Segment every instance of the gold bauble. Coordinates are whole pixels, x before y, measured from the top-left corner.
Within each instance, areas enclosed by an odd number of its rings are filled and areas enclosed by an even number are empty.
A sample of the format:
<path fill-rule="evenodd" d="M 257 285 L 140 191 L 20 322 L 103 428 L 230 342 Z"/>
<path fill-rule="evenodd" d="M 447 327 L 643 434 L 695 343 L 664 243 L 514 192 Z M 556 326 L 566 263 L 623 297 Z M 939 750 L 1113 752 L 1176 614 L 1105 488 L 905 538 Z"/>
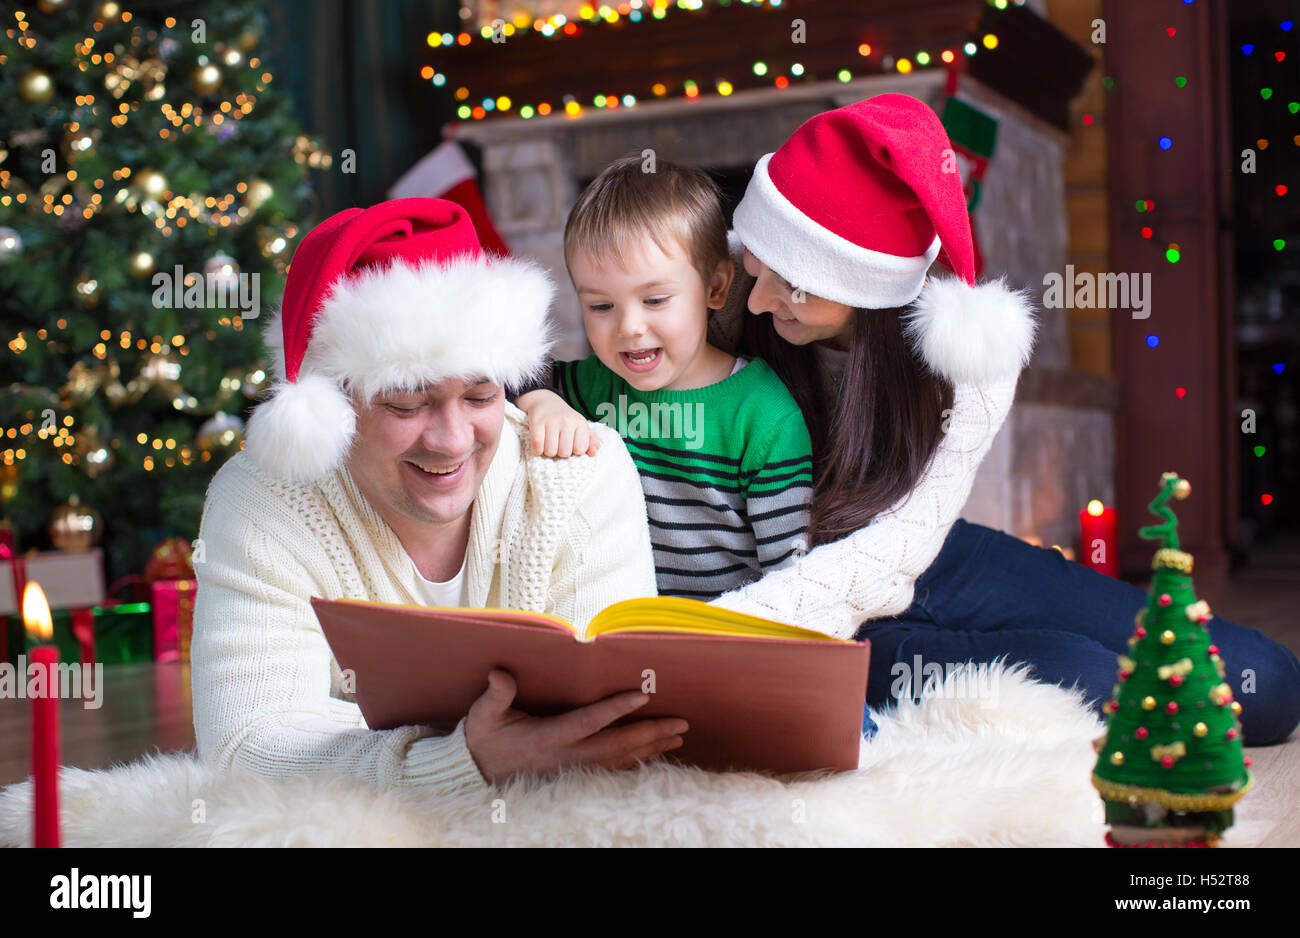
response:
<path fill-rule="evenodd" d="M 1156 705 L 1156 700 L 1151 696 L 1146 696 L 1142 702 L 1142 708 L 1146 710 L 1153 710 Z"/>
<path fill-rule="evenodd" d="M 68 502 L 55 509 L 49 524 L 50 537 L 56 549 L 64 551 L 81 551 L 88 550 L 98 542 L 102 534 L 102 521 L 98 513 L 92 508 L 80 504 L 78 497 L 74 495 L 69 498 Z"/>
<path fill-rule="evenodd" d="M 54 82 L 48 73 L 38 68 L 31 68 L 21 75 L 19 81 L 19 94 L 27 103 L 38 104 L 46 102 L 54 95 Z"/>
<path fill-rule="evenodd" d="M 149 252 L 141 250 L 132 254 L 129 260 L 128 269 L 131 276 L 138 279 L 149 276 L 156 268 L 155 258 Z"/>
<path fill-rule="evenodd" d="M 267 181 L 258 178 L 249 181 L 245 195 L 245 202 L 251 210 L 255 211 L 259 209 L 262 204 L 274 194 L 273 188 Z"/>
<path fill-rule="evenodd" d="M 199 449 L 204 452 L 234 450 L 239 448 L 244 439 L 244 421 L 238 417 L 223 412 L 219 412 L 199 427 L 196 442 Z"/>
<path fill-rule="evenodd" d="M 1173 643 L 1176 639 L 1175 633 L 1171 630 L 1164 630 L 1160 636 L 1161 643 L 1168 645 Z"/>
<path fill-rule="evenodd" d="M 134 184 L 147 198 L 160 199 L 168 190 L 168 182 L 163 174 L 155 170 L 147 168 L 137 173 L 134 178 Z"/>
<path fill-rule="evenodd" d="M 80 130 L 66 136 L 63 149 L 66 157 L 71 164 L 81 158 L 93 155 L 98 139 L 99 132 Z"/>
<path fill-rule="evenodd" d="M 95 307 L 99 302 L 99 285 L 96 279 L 84 274 L 79 276 L 74 280 L 73 289 L 74 296 L 80 305 L 87 309 Z"/>
<path fill-rule="evenodd" d="M 209 63 L 197 67 L 191 71 L 190 76 L 191 85 L 199 94 L 210 94 L 214 92 L 220 87 L 222 79 L 221 70 L 214 65 Z"/>
<path fill-rule="evenodd" d="M 1191 484 L 1185 479 L 1179 479 L 1175 485 L 1173 490 L 1173 494 L 1176 499 L 1183 500 L 1190 496 L 1191 492 Z"/>
<path fill-rule="evenodd" d="M 87 425 L 74 433 L 75 441 L 71 451 L 78 457 L 81 470 L 90 478 L 94 478 L 106 470 L 111 469 L 114 463 L 114 455 L 111 447 L 105 444 L 96 427 Z"/>
<path fill-rule="evenodd" d="M 1208 732 L 1208 726 L 1203 722 L 1199 722 L 1195 724 L 1193 731 L 1195 736 L 1200 737 L 1206 736 Z"/>
<path fill-rule="evenodd" d="M 106 0 L 96 9 L 96 17 L 101 20 L 106 22 L 114 20 L 119 17 L 121 12 L 119 4 L 111 0 Z"/>
<path fill-rule="evenodd" d="M 21 479 L 21 465 L 17 462 L 0 462 L 0 504 L 7 503 L 17 495 Z"/>
<path fill-rule="evenodd" d="M 1124 764 L 1124 757 L 1123 753 L 1119 751 L 1116 751 L 1111 753 L 1110 759 L 1111 765 L 1120 766 Z"/>
<path fill-rule="evenodd" d="M 38 7 L 43 13 L 52 14 L 60 12 L 66 8 L 68 0 L 38 0 Z"/>

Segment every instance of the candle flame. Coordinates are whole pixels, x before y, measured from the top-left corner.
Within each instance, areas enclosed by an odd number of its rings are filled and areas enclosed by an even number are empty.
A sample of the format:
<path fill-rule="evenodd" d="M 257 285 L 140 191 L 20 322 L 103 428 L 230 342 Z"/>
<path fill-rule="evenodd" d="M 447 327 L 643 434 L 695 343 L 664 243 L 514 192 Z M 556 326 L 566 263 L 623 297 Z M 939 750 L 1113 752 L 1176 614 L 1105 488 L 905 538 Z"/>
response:
<path fill-rule="evenodd" d="M 1095 517 L 1102 515 L 1104 508 L 1103 504 L 1100 500 L 1094 499 L 1087 504 L 1087 510 L 1089 514 Z"/>
<path fill-rule="evenodd" d="M 53 636 L 52 617 L 44 591 L 36 581 L 26 583 L 22 599 L 22 616 L 29 635 L 40 641 L 50 641 Z"/>

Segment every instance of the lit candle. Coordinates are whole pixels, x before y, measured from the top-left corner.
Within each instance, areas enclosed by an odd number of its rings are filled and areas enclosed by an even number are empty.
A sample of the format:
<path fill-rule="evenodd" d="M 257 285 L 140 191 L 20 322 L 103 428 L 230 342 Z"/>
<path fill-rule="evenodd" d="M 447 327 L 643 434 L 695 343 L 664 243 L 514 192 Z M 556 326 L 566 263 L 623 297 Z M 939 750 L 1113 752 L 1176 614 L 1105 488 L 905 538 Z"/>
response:
<path fill-rule="evenodd" d="M 1112 577 L 1118 577 L 1117 536 L 1117 516 L 1114 508 L 1105 506 L 1097 499 L 1090 501 L 1086 509 L 1079 513 L 1081 531 L 1080 552 L 1080 562 L 1085 566 Z"/>
<path fill-rule="evenodd" d="M 57 787 L 59 763 L 59 743 L 58 648 L 52 644 L 32 644 L 29 651 L 29 669 L 44 677 L 40 693 L 32 695 L 32 759 L 34 827 L 33 846 L 38 847 L 58 847 L 60 843 Z M 39 584 L 30 581 L 25 587 L 22 598 L 22 615 L 31 642 L 51 642 L 53 635 L 52 617 L 46 598 Z"/>

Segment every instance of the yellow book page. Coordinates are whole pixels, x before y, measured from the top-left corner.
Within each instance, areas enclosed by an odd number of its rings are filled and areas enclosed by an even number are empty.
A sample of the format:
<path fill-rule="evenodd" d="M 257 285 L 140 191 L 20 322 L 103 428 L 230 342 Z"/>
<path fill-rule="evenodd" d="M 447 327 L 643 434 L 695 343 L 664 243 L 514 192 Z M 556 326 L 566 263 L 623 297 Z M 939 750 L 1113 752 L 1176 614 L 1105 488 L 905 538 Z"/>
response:
<path fill-rule="evenodd" d="M 415 610 L 423 612 L 435 612 L 450 618 L 474 621 L 484 621 L 538 627 L 551 627 L 581 637 L 577 628 L 569 621 L 561 617 L 548 614 L 488 607 L 439 607 L 409 604 L 376 603 L 371 601 L 348 598 L 341 598 L 333 601 L 364 605 Z"/>
<path fill-rule="evenodd" d="M 816 631 L 734 612 L 694 600 L 677 597 L 654 597 L 622 601 L 606 608 L 590 622 L 585 632 L 587 641 L 598 635 L 622 632 L 694 634 L 830 641 L 844 641 Z"/>

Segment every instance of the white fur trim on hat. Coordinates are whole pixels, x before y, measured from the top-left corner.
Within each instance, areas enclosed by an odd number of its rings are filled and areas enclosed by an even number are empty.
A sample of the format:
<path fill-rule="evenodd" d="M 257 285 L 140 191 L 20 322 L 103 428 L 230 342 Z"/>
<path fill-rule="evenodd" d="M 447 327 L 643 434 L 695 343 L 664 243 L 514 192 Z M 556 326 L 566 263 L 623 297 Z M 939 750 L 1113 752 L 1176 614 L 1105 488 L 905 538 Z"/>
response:
<path fill-rule="evenodd" d="M 246 434 L 246 451 L 261 468 L 277 477 L 298 482 L 316 481 L 340 465 L 351 444 L 356 422 L 348 392 L 367 402 L 384 391 L 412 390 L 450 378 L 480 377 L 513 388 L 542 372 L 552 339 L 547 315 L 555 293 L 554 283 L 540 263 L 516 257 L 461 257 L 447 263 L 413 266 L 401 261 L 366 269 L 337 283 L 319 310 L 296 382 L 287 382 L 279 310 L 267 325 L 263 340 L 272 353 L 273 395 L 252 414 Z"/>
<path fill-rule="evenodd" d="M 1010 289 L 1003 278 L 972 287 L 957 277 L 931 277 L 912 307 L 905 315 L 905 332 L 931 370 L 952 382 L 980 384 L 1016 375 L 1028 362 L 1032 351 L 1037 325 L 1028 291 Z"/>
<path fill-rule="evenodd" d="M 925 254 L 917 257 L 900 257 L 864 248 L 828 230 L 798 209 L 779 191 L 767 172 L 772 154 L 760 157 L 745 193 L 734 214 L 734 229 L 747 249 L 796 288 L 837 303 L 863 308 L 884 308 L 904 306 L 916 298 L 924 282 L 926 273 L 942 247 L 937 235 Z"/>

